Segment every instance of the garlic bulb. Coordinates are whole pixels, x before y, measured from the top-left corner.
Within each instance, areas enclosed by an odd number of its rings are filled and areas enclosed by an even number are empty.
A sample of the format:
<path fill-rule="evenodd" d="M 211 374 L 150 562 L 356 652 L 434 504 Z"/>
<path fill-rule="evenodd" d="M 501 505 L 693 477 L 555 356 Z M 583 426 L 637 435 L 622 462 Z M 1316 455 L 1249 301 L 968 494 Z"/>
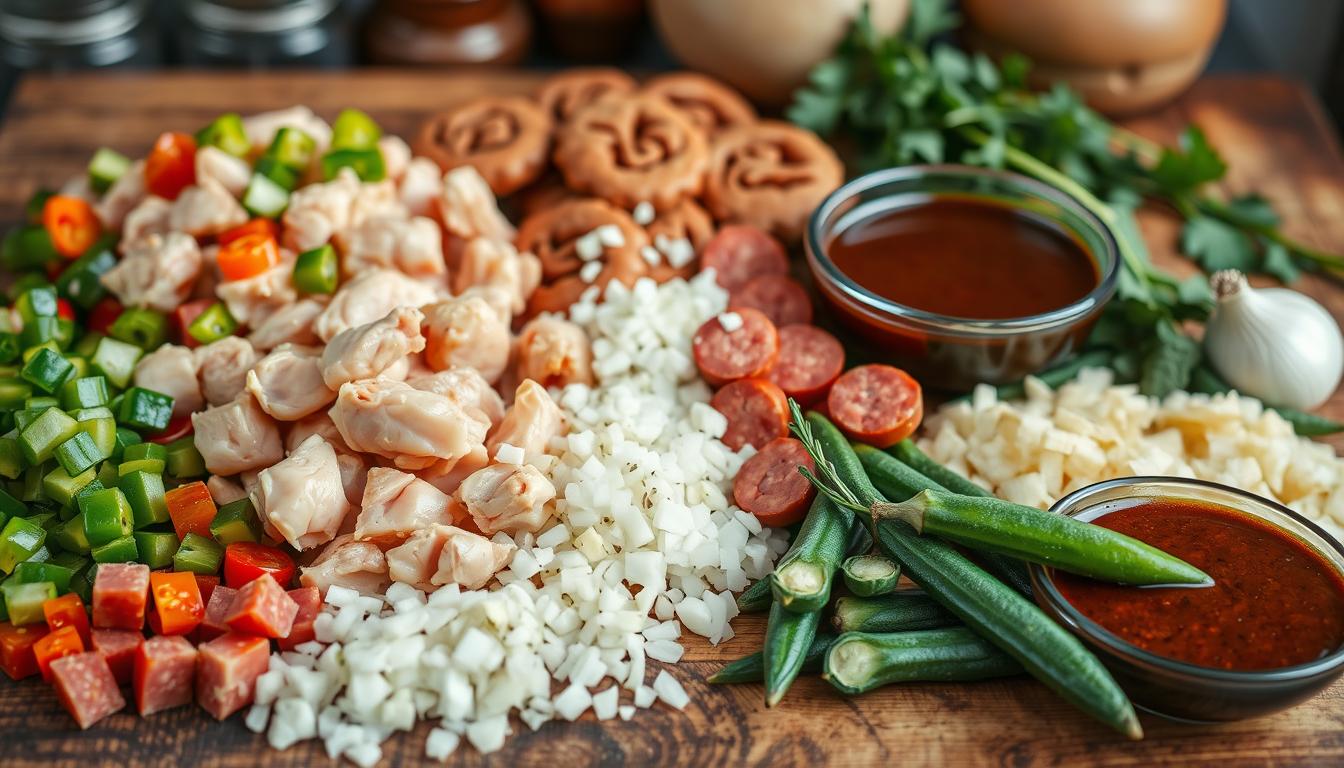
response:
<path fill-rule="evenodd" d="M 1282 288 L 1253 289 L 1237 270 L 1225 270 L 1215 273 L 1210 280 L 1217 303 L 1206 325 L 1204 344 L 1208 358 L 1226 381 L 1238 390 L 1271 405 L 1309 410 L 1324 403 L 1334 392 L 1344 371 L 1344 336 L 1334 318 L 1323 306 L 1300 292 Z"/>

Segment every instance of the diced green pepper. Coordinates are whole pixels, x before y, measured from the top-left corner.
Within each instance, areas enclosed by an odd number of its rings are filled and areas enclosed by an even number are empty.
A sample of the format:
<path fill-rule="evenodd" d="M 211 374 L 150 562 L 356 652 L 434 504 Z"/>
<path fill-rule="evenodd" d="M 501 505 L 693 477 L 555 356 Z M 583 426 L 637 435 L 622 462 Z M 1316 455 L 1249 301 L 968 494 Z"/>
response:
<path fill-rule="evenodd" d="M 17 564 L 26 560 L 34 554 L 45 542 L 46 532 L 41 526 L 21 517 L 15 517 L 10 519 L 0 531 L 0 570 L 7 574 L 12 573 Z"/>
<path fill-rule="evenodd" d="M 134 562 L 138 561 L 138 547 L 134 536 L 129 534 L 101 546 L 94 547 L 91 551 L 91 556 L 96 563 L 111 563 Z"/>
<path fill-rule="evenodd" d="M 271 218 L 277 218 L 282 214 L 289 204 L 289 190 L 269 177 L 254 172 L 244 192 L 242 202 L 245 209 L 254 215 Z"/>
<path fill-rule="evenodd" d="M 25 350 L 42 345 L 47 342 L 55 344 L 55 352 L 60 349 L 59 339 L 61 334 L 60 319 L 55 317 L 48 317 L 42 316 L 26 322 L 20 334 L 20 341 Z M 32 357 L 27 355 L 25 362 Z"/>
<path fill-rule="evenodd" d="M 3 489 L 0 489 L 0 529 L 4 526 L 11 517 L 24 517 L 28 512 L 28 508 L 25 504 Z"/>
<path fill-rule="evenodd" d="M 60 392 L 60 404 L 63 409 L 70 411 L 81 409 L 106 406 L 110 399 L 106 377 L 99 375 L 72 379 L 64 383 Z"/>
<path fill-rule="evenodd" d="M 121 477 L 119 487 L 132 507 L 134 528 L 138 530 L 159 523 L 169 522 L 170 518 L 166 504 L 163 480 L 160 474 L 136 470 Z"/>
<path fill-rule="evenodd" d="M 341 111 L 332 125 L 331 148 L 336 149 L 365 150 L 375 149 L 382 134 L 381 128 L 369 115 L 358 109 L 348 108 Z"/>
<path fill-rule="evenodd" d="M 23 583 L 16 580 L 7 580 L 1 589 L 10 623 L 15 626 L 35 624 L 45 621 L 45 614 L 42 607 L 45 601 L 58 596 L 56 585 L 50 582 Z"/>
<path fill-rule="evenodd" d="M 0 408 L 13 409 L 21 407 L 26 399 L 31 396 L 33 390 L 31 385 L 14 379 L 0 381 Z"/>
<path fill-rule="evenodd" d="M 20 374 L 22 378 L 44 391 L 50 393 L 56 392 L 73 373 L 73 365 L 61 355 L 48 348 L 41 348 L 23 367 Z"/>
<path fill-rule="evenodd" d="M 167 449 L 160 444 L 142 442 L 126 447 L 123 452 L 122 462 L 118 466 L 118 475 L 123 477 L 130 473 L 140 471 L 161 474 L 166 470 Z"/>
<path fill-rule="evenodd" d="M 65 467 L 58 466 L 43 476 L 42 491 L 50 499 L 62 505 L 71 503 L 85 488 L 95 481 L 96 471 L 90 466 L 83 471 L 72 475 Z"/>
<path fill-rule="evenodd" d="M 202 345 L 211 343 L 231 335 L 236 331 L 238 325 L 225 304 L 221 302 L 216 302 L 200 313 L 189 325 L 187 329 L 189 335 Z"/>
<path fill-rule="evenodd" d="M 335 292 L 338 282 L 338 259 L 335 249 L 329 244 L 325 244 L 302 253 L 296 258 L 292 280 L 296 289 L 305 294 L 330 294 Z"/>
<path fill-rule="evenodd" d="M 42 271 L 26 272 L 19 274 L 11 285 L 6 289 L 5 294 L 11 303 L 16 301 L 23 293 L 32 288 L 46 286 L 51 282 L 47 279 L 44 267 Z"/>
<path fill-rule="evenodd" d="M 91 360 L 94 370 L 105 376 L 110 383 L 119 388 L 124 388 L 130 383 L 136 363 L 144 353 L 142 349 L 134 345 L 108 337 L 100 340 Z"/>
<path fill-rule="evenodd" d="M 79 500 L 79 507 L 84 519 L 84 532 L 89 543 L 95 548 L 131 534 L 133 530 L 133 512 L 129 503 L 119 488 L 106 488 L 103 490 L 81 496 Z"/>
<path fill-rule="evenodd" d="M 166 427 L 171 419 L 174 399 L 170 396 L 140 387 L 132 387 L 123 394 L 123 398 L 118 414 L 118 421 L 136 429 L 147 431 L 161 431 Z"/>
<path fill-rule="evenodd" d="M 153 570 L 170 567 L 173 563 L 174 557 L 179 548 L 179 542 L 175 533 L 171 531 L 162 532 L 158 531 L 138 531 L 133 534 L 137 546 L 139 561 L 147 565 Z"/>
<path fill-rule="evenodd" d="M 287 167 L 272 156 L 265 155 L 258 159 L 254 167 L 254 173 L 271 181 L 287 192 L 292 192 L 297 186 L 299 178 L 299 172 Z"/>
<path fill-rule="evenodd" d="M 77 571 L 71 582 L 70 591 L 80 596 L 85 605 L 90 605 L 92 601 L 92 588 L 97 570 L 97 563 L 90 560 L 85 566 Z"/>
<path fill-rule="evenodd" d="M 25 324 L 32 322 L 39 317 L 56 317 L 58 313 L 57 294 L 55 286 L 50 284 L 44 284 L 30 288 L 19 295 L 15 302 L 15 307 L 18 311 Z"/>
<path fill-rule="evenodd" d="M 86 311 L 92 309 L 97 302 L 107 295 L 107 291 L 101 282 L 101 276 L 112 269 L 118 261 L 115 249 L 117 244 L 114 236 L 106 236 L 101 238 L 86 252 L 66 267 L 56 279 L 55 284 L 58 291 L 75 305 Z M 92 354 L 91 346 L 86 354 Z"/>
<path fill-rule="evenodd" d="M 189 435 L 167 444 L 167 457 L 165 471 L 171 476 L 178 479 L 185 479 L 203 476 L 207 473 L 203 458 L 195 446 L 193 436 Z"/>
<path fill-rule="evenodd" d="M 168 318 L 163 314 L 152 309 L 130 308 L 117 317 L 108 329 L 108 334 L 113 338 L 136 346 L 145 351 L 151 351 L 162 345 L 168 338 Z"/>
<path fill-rule="evenodd" d="M 51 526 L 58 525 L 60 521 L 55 511 L 50 511 L 45 507 L 38 507 L 34 505 L 35 511 L 24 519 L 41 528 L 49 534 Z M 49 558 L 50 554 L 44 544 L 28 558 L 43 561 Z"/>
<path fill-rule="evenodd" d="M 110 417 L 87 418 L 83 419 L 76 416 L 80 431 L 89 435 L 93 442 L 98 448 L 103 458 L 110 458 L 115 448 L 116 429 L 115 420 Z"/>
<path fill-rule="evenodd" d="M 73 476 L 93 469 L 94 465 L 106 458 L 93 439 L 87 432 L 80 431 L 58 446 L 55 452 L 55 457 L 62 468 L 69 474 Z"/>
<path fill-rule="evenodd" d="M 89 179 L 91 187 L 98 193 L 103 193 L 128 171 L 131 166 L 131 160 L 124 155 L 106 147 L 101 147 L 95 152 L 88 166 Z"/>
<path fill-rule="evenodd" d="M 121 427 L 117 427 L 115 431 L 115 446 L 111 456 L 112 462 L 120 463 L 124 457 L 126 448 L 143 442 L 142 438 L 134 431 Z M 118 476 L 114 468 L 113 477 Z"/>
<path fill-rule="evenodd" d="M 40 501 L 44 498 L 43 485 L 44 477 L 49 468 L 46 464 L 38 464 L 27 467 L 20 482 L 21 489 L 20 499 L 26 502 Z"/>
<path fill-rule="evenodd" d="M 98 344 L 104 337 L 103 335 L 95 332 L 88 332 L 82 336 L 70 351 L 74 354 L 84 358 L 89 359 L 95 354 Z"/>
<path fill-rule="evenodd" d="M 50 396 L 36 395 L 26 399 L 24 403 L 25 410 L 32 410 L 36 415 L 49 408 L 56 407 L 60 407 L 58 399 Z"/>
<path fill-rule="evenodd" d="M 250 153 L 251 145 L 244 128 L 241 116 L 237 113 L 226 113 L 219 116 L 208 125 L 195 134 L 197 146 L 214 146 L 236 157 L 244 157 Z"/>
<path fill-rule="evenodd" d="M 55 585 L 58 594 L 63 594 L 68 591 L 71 580 L 75 573 L 75 569 L 49 562 L 36 562 L 30 560 L 17 564 L 14 574 L 18 583 L 34 583 L 49 582 Z"/>
<path fill-rule="evenodd" d="M 321 160 L 321 167 L 325 181 L 334 179 L 342 168 L 350 167 L 362 181 L 373 182 L 382 180 L 387 176 L 383 157 L 378 148 L 368 150 L 336 149 L 324 155 Z"/>
<path fill-rule="evenodd" d="M 217 512 L 210 525 L 210 533 L 221 544 L 226 545 L 238 542 L 259 542 L 262 536 L 262 526 L 254 506 L 249 498 L 242 498 L 219 507 Z"/>
<path fill-rule="evenodd" d="M 39 223 L 19 227 L 10 231 L 0 246 L 0 265 L 12 273 L 30 269 L 40 269 L 46 264 L 61 259 L 46 228 Z"/>
<path fill-rule="evenodd" d="M 214 540 L 195 533 L 188 533 L 182 540 L 179 548 L 173 559 L 174 571 L 188 571 L 204 575 L 214 574 L 219 571 L 224 552 L 223 546 Z"/>
<path fill-rule="evenodd" d="M 8 364 L 19 358 L 22 351 L 19 336 L 13 332 L 5 331 L 0 331 L 0 364 Z"/>
<path fill-rule="evenodd" d="M 77 328 L 74 320 L 57 317 L 55 332 L 53 339 L 58 345 L 59 349 L 63 350 L 69 347 L 73 340 Z"/>
<path fill-rule="evenodd" d="M 64 550 L 81 554 L 88 554 L 91 548 L 84 531 L 84 524 L 85 518 L 81 512 L 57 526 L 49 534 L 51 541 Z"/>
<path fill-rule="evenodd" d="M 78 553 L 66 550 L 62 550 L 53 553 L 49 562 L 69 568 L 73 571 L 77 571 L 88 564 L 89 558 Z M 54 535 L 54 531 L 49 534 L 49 543 Z"/>
<path fill-rule="evenodd" d="M 311 163 L 316 151 L 316 142 L 312 136 L 300 129 L 286 126 L 278 130 L 265 156 L 273 159 L 281 165 L 288 168 L 297 174 L 306 170 Z"/>
<path fill-rule="evenodd" d="M 108 461 L 99 466 L 96 480 L 97 479 L 104 487 L 109 488 L 117 487 L 119 483 L 119 474 L 116 467 L 112 462 Z"/>
<path fill-rule="evenodd" d="M 5 437 L 0 437 L 0 476 L 12 480 L 18 478 L 22 472 L 25 465 L 17 438 Z"/>
<path fill-rule="evenodd" d="M 56 408 L 48 408 L 19 433 L 18 442 L 24 458 L 30 466 L 41 464 L 52 457 L 56 448 L 75 434 L 78 430 L 78 423 L 63 412 Z"/>

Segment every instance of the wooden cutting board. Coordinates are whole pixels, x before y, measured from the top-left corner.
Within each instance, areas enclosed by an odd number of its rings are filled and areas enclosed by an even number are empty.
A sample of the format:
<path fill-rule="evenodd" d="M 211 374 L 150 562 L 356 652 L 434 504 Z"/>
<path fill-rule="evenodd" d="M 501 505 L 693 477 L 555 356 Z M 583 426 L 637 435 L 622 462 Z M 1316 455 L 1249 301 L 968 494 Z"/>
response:
<path fill-rule="evenodd" d="M 759 685 L 715 687 L 703 682 L 722 662 L 760 649 L 764 621 L 746 615 L 733 622 L 739 636 L 715 648 L 693 638 L 675 672 L 693 699 L 685 713 L 658 706 L 627 721 L 596 722 L 590 713 L 575 723 L 549 723 L 534 733 L 518 722 L 504 750 L 485 757 L 463 746 L 452 764 L 509 766 L 786 765 L 960 764 L 1033 765 L 1340 765 L 1344 763 L 1344 682 L 1285 714 L 1220 726 L 1187 726 L 1144 715 L 1145 741 L 1132 744 L 1088 719 L 1028 678 L 974 684 L 896 686 L 856 699 L 843 699 L 817 678 L 800 680 L 779 708 L 766 710 Z M 194 130 L 222 111 L 254 112 L 303 102 L 329 118 L 345 105 L 366 109 L 389 130 L 410 138 L 424 114 L 481 94 L 527 92 L 540 78 L 525 72 L 452 74 L 373 71 L 356 73 L 182 74 L 27 78 L 19 85 L 0 132 L 0 221 L 15 220 L 30 193 L 80 172 L 95 148 L 106 145 L 139 157 L 161 130 Z M 1181 101 L 1160 113 L 1132 122 L 1131 127 L 1155 139 L 1171 141 L 1184 123 L 1197 120 L 1229 161 L 1227 192 L 1261 191 L 1284 213 L 1288 233 L 1321 248 L 1344 251 L 1344 163 L 1332 129 L 1315 100 L 1299 86 L 1269 78 L 1217 78 L 1200 82 Z M 0 766 L 233 766 L 303 766 L 331 763 L 316 740 L 279 753 L 243 727 L 240 715 L 218 724 L 193 707 L 178 709 L 144 720 L 123 712 L 84 732 L 78 731 L 42 682 L 0 680 Z M 1176 222 L 1159 211 L 1144 213 L 1143 227 L 1159 264 L 1185 274 L 1194 270 L 1172 253 Z M 384 744 L 385 766 L 423 762 L 424 724 L 412 735 L 401 735 Z M 1306 277 L 1299 286 L 1344 316 L 1344 293 L 1337 284 Z M 1325 409 L 1336 418 L 1344 417 L 1344 396 L 1337 396 Z"/>

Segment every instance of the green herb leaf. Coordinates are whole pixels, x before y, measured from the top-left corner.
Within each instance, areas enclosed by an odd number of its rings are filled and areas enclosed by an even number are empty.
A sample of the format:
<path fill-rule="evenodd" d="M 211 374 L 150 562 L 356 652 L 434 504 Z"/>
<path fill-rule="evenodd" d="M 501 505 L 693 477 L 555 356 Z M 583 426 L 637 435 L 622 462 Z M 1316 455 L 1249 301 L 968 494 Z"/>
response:
<path fill-rule="evenodd" d="M 1223 209 L 1228 219 L 1239 226 L 1273 228 L 1278 227 L 1281 222 L 1279 215 L 1275 212 L 1267 199 L 1257 194 L 1249 194 L 1230 199 L 1223 205 Z"/>
<path fill-rule="evenodd" d="M 1197 214 L 1184 225 L 1181 235 L 1181 249 L 1209 272 L 1225 269 L 1236 269 L 1245 273 L 1252 273 L 1257 263 L 1257 256 L 1252 241 L 1241 231 L 1217 219 Z"/>
<path fill-rule="evenodd" d="M 1154 343 L 1144 358 L 1139 383 L 1140 393 L 1155 397 L 1164 397 L 1172 392 L 1188 386 L 1191 374 L 1201 360 L 1202 355 L 1200 345 L 1193 339 L 1183 333 L 1171 323 L 1164 322 L 1157 325 Z"/>
<path fill-rule="evenodd" d="M 1180 136 L 1178 149 L 1164 148 L 1158 162 L 1151 172 L 1151 178 L 1162 190 L 1171 195 L 1178 195 L 1192 191 L 1205 183 L 1221 178 L 1226 170 L 1226 165 L 1219 154 L 1208 142 L 1202 131 L 1194 126 L 1188 126 Z"/>
<path fill-rule="evenodd" d="M 904 34 L 905 38 L 915 45 L 922 46 L 934 37 L 956 28 L 960 22 L 960 17 L 953 11 L 945 0 L 916 0 L 911 5 L 908 19 L 905 23 Z M 865 3 L 864 11 L 860 16 L 868 24 L 868 10 Z"/>
<path fill-rule="evenodd" d="M 1262 239 L 1263 256 L 1260 270 L 1278 279 L 1285 284 L 1294 282 L 1301 273 L 1286 247 L 1277 242 Z"/>

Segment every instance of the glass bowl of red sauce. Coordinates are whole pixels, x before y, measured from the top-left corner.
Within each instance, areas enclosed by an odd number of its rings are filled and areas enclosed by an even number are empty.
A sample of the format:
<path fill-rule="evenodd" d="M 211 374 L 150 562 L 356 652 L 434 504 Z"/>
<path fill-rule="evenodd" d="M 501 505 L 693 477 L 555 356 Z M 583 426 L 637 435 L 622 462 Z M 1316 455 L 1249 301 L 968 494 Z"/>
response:
<path fill-rule="evenodd" d="M 805 240 L 807 259 L 819 291 L 843 325 L 874 346 L 874 356 L 903 366 L 929 387 L 963 390 L 982 382 L 1013 382 L 1069 356 L 1081 345 L 1097 316 L 1116 289 L 1119 261 L 1115 240 L 1106 225 L 1073 198 L 1057 189 L 1016 173 L 957 165 L 924 165 L 885 169 L 856 178 L 829 195 L 812 215 Z"/>
<path fill-rule="evenodd" d="M 1109 584 L 1035 565 L 1030 567 L 1034 596 L 1041 607 L 1076 635 L 1100 658 L 1137 707 L 1174 719 L 1197 722 L 1223 722 L 1257 716 L 1287 708 L 1321 691 L 1344 672 L 1344 546 L 1315 524 L 1282 505 L 1235 488 L 1184 478 L 1136 477 L 1100 482 L 1060 499 L 1051 510 L 1128 534 L 1189 562 L 1215 579 L 1209 587 L 1137 587 Z"/>

